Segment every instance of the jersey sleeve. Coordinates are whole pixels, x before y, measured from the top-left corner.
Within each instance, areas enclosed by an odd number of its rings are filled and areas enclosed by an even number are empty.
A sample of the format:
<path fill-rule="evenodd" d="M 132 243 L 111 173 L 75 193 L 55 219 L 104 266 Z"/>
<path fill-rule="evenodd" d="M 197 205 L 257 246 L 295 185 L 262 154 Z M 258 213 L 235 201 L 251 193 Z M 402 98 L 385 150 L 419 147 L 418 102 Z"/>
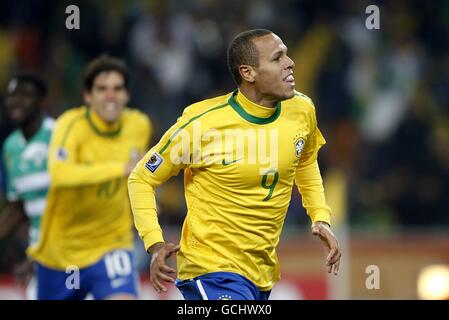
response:
<path fill-rule="evenodd" d="M 325 144 L 325 140 L 317 125 L 315 110 L 313 107 L 312 109 L 309 122 L 310 122 L 310 133 L 304 145 L 296 171 L 295 178 L 295 182 L 301 195 L 303 205 L 312 222 L 323 221 L 330 224 L 331 216 L 331 208 L 326 204 L 323 183 L 317 159 L 319 149 Z"/>
<path fill-rule="evenodd" d="M 132 172 L 128 180 L 128 188 L 135 226 L 147 249 L 156 243 L 164 241 L 161 229 L 158 220 L 155 199 L 155 188 L 163 183 L 173 176 L 178 174 L 180 170 L 188 167 L 191 158 L 192 140 L 193 136 L 191 123 L 194 119 L 185 111 L 183 115 L 178 120 L 163 136 L 159 142 L 153 147 L 147 153 L 136 166 Z"/>
<path fill-rule="evenodd" d="M 125 170 L 125 163 L 114 161 L 90 164 L 85 164 L 77 162 L 79 148 L 82 143 L 82 135 L 79 131 L 78 133 L 81 115 L 70 117 L 63 115 L 56 123 L 50 145 L 49 157 L 48 164 L 52 187 L 73 187 L 100 183 L 117 177 L 124 176 Z"/>

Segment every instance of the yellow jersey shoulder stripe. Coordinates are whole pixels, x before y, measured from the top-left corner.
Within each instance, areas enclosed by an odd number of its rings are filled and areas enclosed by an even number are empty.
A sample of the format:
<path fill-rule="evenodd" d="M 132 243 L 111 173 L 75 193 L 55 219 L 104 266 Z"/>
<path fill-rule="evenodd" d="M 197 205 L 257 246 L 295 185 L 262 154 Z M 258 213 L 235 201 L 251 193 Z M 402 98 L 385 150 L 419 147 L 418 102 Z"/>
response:
<path fill-rule="evenodd" d="M 295 96 L 298 97 L 305 99 L 308 103 L 310 103 L 311 106 L 315 107 L 315 106 L 311 98 L 304 94 L 297 91 L 295 91 Z"/>
<path fill-rule="evenodd" d="M 163 155 L 162 154 L 167 148 L 171 143 L 175 137 L 179 134 L 180 131 L 189 125 L 189 124 L 198 119 L 204 115 L 208 113 L 225 107 L 229 105 L 228 102 L 225 103 L 215 107 L 213 107 L 205 111 L 200 114 L 195 116 L 190 119 L 184 124 L 177 129 L 163 147 L 160 149 L 159 154 Z"/>
<path fill-rule="evenodd" d="M 67 139 L 69 134 L 72 130 L 75 124 L 84 117 L 84 107 L 79 107 L 77 108 L 69 111 L 64 115 L 63 115 L 56 121 L 60 123 L 68 122 L 68 124 L 65 130 L 60 146 L 63 147 Z"/>

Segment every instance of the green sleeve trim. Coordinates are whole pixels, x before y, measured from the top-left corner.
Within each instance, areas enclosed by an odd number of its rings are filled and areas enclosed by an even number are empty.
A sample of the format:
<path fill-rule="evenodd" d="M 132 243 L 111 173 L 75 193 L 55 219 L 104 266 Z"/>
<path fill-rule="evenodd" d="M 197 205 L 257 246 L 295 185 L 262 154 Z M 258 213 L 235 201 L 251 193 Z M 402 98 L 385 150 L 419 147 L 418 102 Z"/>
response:
<path fill-rule="evenodd" d="M 227 103 L 220 105 L 207 110 L 204 112 L 198 115 L 193 117 L 187 122 L 181 126 L 172 134 L 170 138 L 164 146 L 160 149 L 159 154 L 162 155 L 162 153 L 166 150 L 173 140 L 179 133 L 180 131 L 186 127 L 191 123 L 204 115 L 210 112 L 226 107 L 229 104 Z"/>
<path fill-rule="evenodd" d="M 62 147 L 64 146 L 69 134 L 73 127 L 76 122 L 81 119 L 83 115 L 79 115 L 73 119 L 72 120 L 68 126 L 64 134 L 62 141 L 60 145 Z"/>
<path fill-rule="evenodd" d="M 314 104 L 311 98 L 304 94 L 299 92 L 295 91 L 295 96 L 300 97 L 302 97 L 308 100 L 312 105 L 313 107 L 314 105 Z"/>

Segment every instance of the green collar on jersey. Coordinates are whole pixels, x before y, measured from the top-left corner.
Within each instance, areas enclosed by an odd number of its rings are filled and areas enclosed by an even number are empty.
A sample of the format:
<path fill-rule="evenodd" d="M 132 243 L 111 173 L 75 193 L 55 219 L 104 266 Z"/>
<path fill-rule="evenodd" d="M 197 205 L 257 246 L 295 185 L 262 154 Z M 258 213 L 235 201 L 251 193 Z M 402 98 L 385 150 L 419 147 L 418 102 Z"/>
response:
<path fill-rule="evenodd" d="M 93 129 L 98 135 L 103 136 L 111 137 L 115 136 L 120 132 L 122 128 L 122 124 L 121 119 L 118 128 L 112 131 L 103 131 L 101 130 L 95 125 L 93 120 L 92 119 L 91 114 L 90 107 L 86 107 L 86 117 L 88 121 L 88 122 Z"/>
<path fill-rule="evenodd" d="M 228 102 L 235 111 L 243 118 L 248 121 L 252 123 L 259 124 L 266 124 L 270 123 L 274 121 L 279 117 L 281 109 L 281 103 L 277 102 L 275 111 L 270 117 L 266 118 L 262 118 L 254 116 L 245 111 L 243 107 L 236 101 L 235 96 L 237 95 L 238 91 L 239 90 L 235 90 L 230 97 Z"/>

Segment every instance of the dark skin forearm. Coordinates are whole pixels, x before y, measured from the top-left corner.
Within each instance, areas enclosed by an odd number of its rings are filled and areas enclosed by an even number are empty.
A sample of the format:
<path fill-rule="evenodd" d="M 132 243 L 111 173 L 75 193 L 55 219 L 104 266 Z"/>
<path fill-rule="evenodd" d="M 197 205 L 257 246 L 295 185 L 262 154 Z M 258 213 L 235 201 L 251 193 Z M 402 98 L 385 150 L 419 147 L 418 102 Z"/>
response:
<path fill-rule="evenodd" d="M 16 201 L 12 202 L 9 202 L 0 214 L 0 240 L 10 235 L 16 228 L 20 224 L 26 221 L 26 217 L 24 212 L 23 205 L 21 201 Z"/>

